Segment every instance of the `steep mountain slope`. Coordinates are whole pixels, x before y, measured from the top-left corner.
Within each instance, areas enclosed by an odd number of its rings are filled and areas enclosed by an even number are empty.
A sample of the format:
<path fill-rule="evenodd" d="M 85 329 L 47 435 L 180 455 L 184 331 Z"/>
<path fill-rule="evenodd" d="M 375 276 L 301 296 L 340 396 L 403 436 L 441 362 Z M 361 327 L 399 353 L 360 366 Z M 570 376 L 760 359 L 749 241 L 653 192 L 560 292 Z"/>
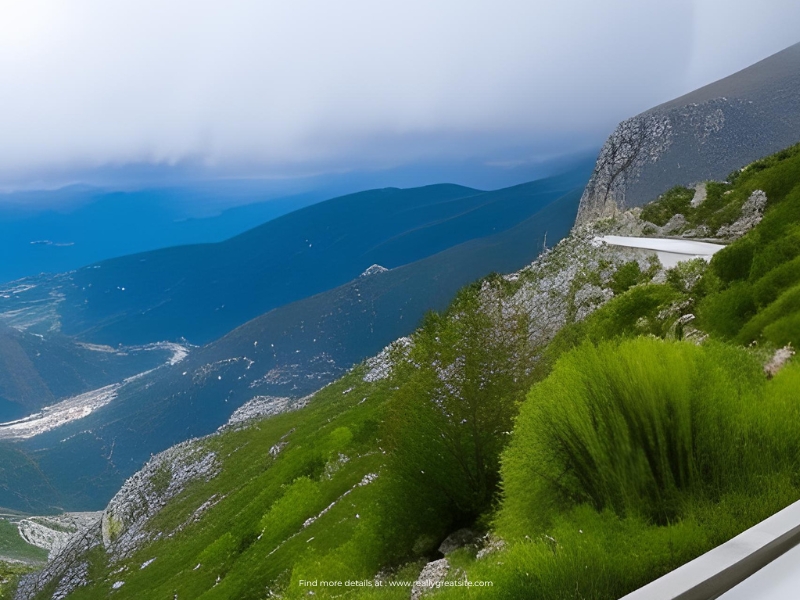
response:
<path fill-rule="evenodd" d="M 435 597 L 454 598 L 617 598 L 733 536 L 800 497 L 796 475 L 800 451 L 796 430 L 800 366 L 783 343 L 799 344 L 796 262 L 800 227 L 800 151 L 798 147 L 746 169 L 714 210 L 726 214 L 728 227 L 748 217 L 737 239 L 707 262 L 697 259 L 666 270 L 644 252 L 599 243 L 597 235 L 643 236 L 651 226 L 633 210 L 577 230 L 530 266 L 506 277 L 491 277 L 462 291 L 444 314 L 430 317 L 410 341 L 367 361 L 285 414 L 233 423 L 211 436 L 178 445 L 155 457 L 124 485 L 96 522 L 76 535 L 41 573 L 23 579 L 19 600 L 165 597 L 217 599 L 332 597 L 381 598 Z M 487 438 L 495 441 L 494 474 L 504 482 L 500 496 L 485 495 L 483 511 L 464 513 L 464 504 L 481 484 Z M 763 193 L 769 199 L 754 218 L 743 205 Z M 519 418 L 497 415 L 509 407 L 522 408 Z"/>
<path fill-rule="evenodd" d="M 622 122 L 608 139 L 601 151 L 591 179 L 584 193 L 578 218 L 579 224 L 651 201 L 674 186 L 692 186 L 706 180 L 723 180 L 733 171 L 800 141 L 800 111 L 797 106 L 800 95 L 800 43 L 730 76 Z"/>
<path fill-rule="evenodd" d="M 27 304 L 28 295 L 48 293 L 51 312 L 64 333 L 97 343 L 143 343 L 184 337 L 193 343 L 204 343 L 269 310 L 346 283 L 375 263 L 390 268 L 407 264 L 467 241 L 509 229 L 531 216 L 558 197 L 584 183 L 590 167 L 586 165 L 563 175 L 493 192 L 480 192 L 451 184 L 406 190 L 390 189 L 369 191 L 326 201 L 289 214 L 222 243 L 179 247 L 105 261 L 63 276 L 34 282 L 39 288 L 0 301 L 0 316 L 11 313 L 19 323 L 19 313 L 31 308 L 41 312 L 42 304 Z M 38 327 L 51 327 L 54 320 L 39 323 Z"/>
<path fill-rule="evenodd" d="M 0 442 L 22 471 L 10 467 L 0 473 L 0 505 L 31 511 L 61 508 L 80 510 L 101 508 L 125 478 L 141 466 L 151 454 L 186 439 L 215 431 L 239 407 L 256 396 L 263 398 L 268 411 L 271 401 L 279 409 L 285 408 L 286 398 L 297 400 L 339 377 L 355 363 L 375 353 L 393 340 L 413 331 L 426 311 L 445 308 L 459 288 L 493 271 L 512 271 L 530 262 L 539 254 L 547 238 L 553 244 L 570 231 L 581 190 L 574 190 L 518 225 L 500 233 L 461 244 L 408 265 L 359 277 L 350 283 L 269 312 L 245 324 L 210 345 L 195 349 L 180 363 L 126 383 L 109 404 L 85 417 L 24 440 Z M 28 459 L 36 464 L 35 476 L 28 471 Z"/>

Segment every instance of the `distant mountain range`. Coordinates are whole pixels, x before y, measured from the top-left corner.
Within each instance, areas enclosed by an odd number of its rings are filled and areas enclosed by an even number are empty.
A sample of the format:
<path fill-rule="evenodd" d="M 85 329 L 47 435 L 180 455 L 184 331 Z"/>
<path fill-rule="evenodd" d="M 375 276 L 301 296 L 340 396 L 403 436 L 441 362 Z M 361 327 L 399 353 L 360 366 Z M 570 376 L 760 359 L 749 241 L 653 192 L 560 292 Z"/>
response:
<path fill-rule="evenodd" d="M 414 330 L 426 310 L 445 308 L 459 288 L 492 272 L 513 272 L 533 260 L 546 244 L 553 245 L 570 230 L 591 164 L 584 169 L 488 194 L 449 184 L 411 190 L 377 190 L 320 203 L 273 221 L 222 244 L 181 248 L 110 261 L 70 274 L 28 280 L 29 289 L 0 293 L 5 321 L 44 337 L 78 332 L 89 341 L 149 341 L 175 318 L 171 334 L 209 337 L 232 323 L 239 325 L 220 339 L 190 350 L 187 358 L 126 381 L 112 390 L 113 397 L 86 395 L 87 403 L 103 404 L 87 415 L 52 426 L 53 418 L 32 418 L 25 438 L 0 425 L 0 454 L 6 457 L 0 472 L 0 506 L 36 511 L 101 508 L 123 481 L 154 453 L 188 438 L 208 433 L 225 423 L 236 408 L 257 396 L 299 398 L 336 379 L 355 363 L 374 354 L 391 341 Z M 148 267 L 154 268 L 155 290 L 162 295 L 125 295 L 129 287 L 148 285 Z M 103 312 L 79 312 L 80 299 L 94 301 L 116 293 Z M 299 299 L 262 312 L 241 325 L 230 315 L 242 316 L 299 295 Z M 79 330 L 75 314 L 96 325 Z M 220 302 L 237 310 L 215 311 Z M 144 302 L 138 311 L 130 298 Z M 125 291 L 110 286 L 118 280 Z M 84 288 L 100 292 L 86 296 Z M 52 330 L 61 321 L 62 333 Z"/>
<path fill-rule="evenodd" d="M 0 195 L 0 257 L 14 257 L 0 262 L 0 283 L 42 273 L 57 273 L 71 270 L 109 258 L 176 245 L 219 242 L 281 215 L 326 198 L 322 193 L 309 193 L 295 196 L 265 199 L 266 194 L 256 185 L 219 184 L 211 190 L 201 190 L 190 187 L 157 189 L 128 192 L 111 192 L 84 186 L 74 186 L 50 191 L 20 192 Z M 225 208 L 225 202 L 243 205 Z"/>
<path fill-rule="evenodd" d="M 582 197 L 578 218 L 579 224 L 649 202 L 676 185 L 691 186 L 707 180 L 724 180 L 731 172 L 800 141 L 800 44 L 796 44 L 741 71 L 620 123 L 602 148 L 590 181 Z"/>
<path fill-rule="evenodd" d="M 31 330 L 46 331 L 56 325 L 61 332 L 90 342 L 116 345 L 185 339 L 194 344 L 204 344 L 269 310 L 342 285 L 375 264 L 389 269 L 405 265 L 459 244 L 507 230 L 535 214 L 557 198 L 584 184 L 591 166 L 588 162 L 562 175 L 489 193 L 447 184 L 404 190 L 390 188 L 343 196 L 294 211 L 221 243 L 173 247 L 100 262 L 67 274 L 23 280 L 14 285 L 35 286 L 21 293 L 0 295 L 0 322 L 4 315 L 13 315 L 15 326 L 32 326 L 21 321 L 25 313 L 40 321 Z M 51 318 L 39 320 L 44 306 L 49 306 Z"/>

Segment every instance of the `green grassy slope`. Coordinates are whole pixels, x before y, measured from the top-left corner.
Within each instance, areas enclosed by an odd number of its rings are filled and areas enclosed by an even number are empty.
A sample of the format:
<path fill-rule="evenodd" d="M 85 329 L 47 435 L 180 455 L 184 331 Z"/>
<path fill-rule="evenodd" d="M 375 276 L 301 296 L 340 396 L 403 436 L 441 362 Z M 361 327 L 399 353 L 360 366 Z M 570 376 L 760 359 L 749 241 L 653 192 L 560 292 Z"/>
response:
<path fill-rule="evenodd" d="M 40 548 L 30 545 L 21 538 L 18 531 L 17 526 L 14 522 L 0 518 L 0 561 L 4 560 L 19 561 L 31 563 L 43 563 L 47 558 L 48 552 Z"/>
<path fill-rule="evenodd" d="M 216 453 L 222 469 L 214 479 L 193 482 L 148 523 L 151 540 L 127 556 L 97 548 L 89 554 L 89 585 L 75 589 L 69 599 L 132 598 L 264 598 L 275 592 L 285 598 L 318 597 L 405 598 L 424 563 L 442 557 L 436 549 L 447 534 L 465 525 L 488 535 L 494 551 L 478 557 L 476 545 L 449 554 L 449 586 L 436 590 L 433 596 L 504 598 L 617 598 L 695 557 L 800 498 L 800 444 L 794 426 L 800 415 L 800 366 L 795 359 L 769 380 L 761 367 L 791 335 L 800 311 L 794 296 L 795 228 L 800 227 L 800 153 L 794 149 L 748 168 L 726 186 L 729 193 L 698 222 L 724 224 L 738 215 L 727 203 L 743 202 L 754 189 L 766 190 L 769 200 L 764 220 L 747 235 L 716 255 L 710 265 L 686 263 L 660 277 L 628 262 L 608 275 L 614 298 L 582 321 L 572 316 L 547 347 L 529 347 L 527 332 L 538 316 L 514 311 L 510 300 L 532 273 L 512 280 L 493 277 L 463 290 L 447 311 L 427 318 L 406 361 L 399 356 L 393 377 L 366 383 L 363 364 L 317 394 L 307 407 L 194 442 Z M 741 309 L 732 290 L 751 290 L 753 303 Z M 597 272 L 571 276 L 600 282 Z"/>
<path fill-rule="evenodd" d="M 6 518 L 17 519 L 24 515 L 13 513 L 7 513 L 0 509 L 4 513 L 0 520 L 0 600 L 13 599 L 17 581 L 19 577 L 40 567 L 47 559 L 48 555 L 47 551 L 29 544 L 20 537 L 17 526 L 13 521 Z"/>

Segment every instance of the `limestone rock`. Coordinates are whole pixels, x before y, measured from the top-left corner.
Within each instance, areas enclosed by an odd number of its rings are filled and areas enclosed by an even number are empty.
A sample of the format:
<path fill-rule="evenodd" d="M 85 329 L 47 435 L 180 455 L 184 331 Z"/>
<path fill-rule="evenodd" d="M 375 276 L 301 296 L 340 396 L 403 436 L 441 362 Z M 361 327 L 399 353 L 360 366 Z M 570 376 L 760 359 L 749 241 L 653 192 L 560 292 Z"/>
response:
<path fill-rule="evenodd" d="M 693 208 L 695 208 L 702 204 L 707 198 L 707 192 L 706 183 L 705 182 L 695 185 L 695 193 L 690 203 Z"/>
<path fill-rule="evenodd" d="M 765 365 L 764 370 L 767 376 L 770 378 L 774 377 L 786 364 L 795 354 L 795 350 L 789 345 L 788 345 L 776 351 L 770 361 Z"/>
<path fill-rule="evenodd" d="M 426 564 L 423 568 L 412 588 L 410 600 L 418 600 L 426 593 L 436 588 L 437 585 L 445 579 L 450 569 L 450 565 L 448 559 L 444 558 Z"/>
<path fill-rule="evenodd" d="M 764 191 L 760 190 L 755 190 L 743 205 L 741 211 L 740 217 L 732 224 L 723 226 L 717 232 L 717 237 L 733 240 L 740 238 L 754 227 L 759 224 L 763 217 L 764 210 L 767 202 L 767 197 Z"/>
<path fill-rule="evenodd" d="M 679 213 L 672 216 L 666 224 L 661 228 L 660 233 L 663 235 L 668 235 L 673 233 L 683 228 L 687 225 L 686 217 L 682 214 Z"/>

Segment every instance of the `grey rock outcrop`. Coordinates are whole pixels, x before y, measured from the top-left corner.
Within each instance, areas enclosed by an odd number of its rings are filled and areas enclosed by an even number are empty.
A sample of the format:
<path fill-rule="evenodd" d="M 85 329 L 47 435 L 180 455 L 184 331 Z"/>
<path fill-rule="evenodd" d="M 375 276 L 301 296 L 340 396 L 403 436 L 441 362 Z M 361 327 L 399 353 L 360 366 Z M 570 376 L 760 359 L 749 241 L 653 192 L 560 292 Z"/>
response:
<path fill-rule="evenodd" d="M 760 190 L 755 190 L 742 207 L 740 216 L 734 223 L 720 227 L 716 235 L 720 238 L 732 241 L 741 237 L 761 222 L 767 202 L 767 197 L 764 191 Z"/>
<path fill-rule="evenodd" d="M 441 582 L 445 579 L 450 569 L 449 561 L 445 558 L 425 564 L 412 588 L 410 600 L 419 600 L 423 595 L 432 590 Z"/>
<path fill-rule="evenodd" d="M 789 345 L 777 350 L 769 361 L 764 367 L 765 374 L 770 378 L 774 377 L 792 358 L 795 354 L 795 350 Z"/>
<path fill-rule="evenodd" d="M 202 444 L 195 440 L 179 444 L 155 456 L 138 472 L 128 479 L 103 512 L 101 520 L 102 541 L 106 549 L 114 547 L 114 556 L 118 558 L 128 556 L 142 544 L 159 534 L 146 530 L 147 522 L 172 498 L 181 492 L 189 482 L 198 479 L 210 480 L 219 473 L 219 465 L 215 453 L 205 451 Z"/>
<path fill-rule="evenodd" d="M 692 207 L 696 208 L 702 204 L 706 200 L 707 196 L 707 189 L 706 182 L 701 182 L 703 183 L 698 183 L 695 187 L 695 193 L 690 203 Z"/>
<path fill-rule="evenodd" d="M 705 180 L 723 180 L 732 172 L 758 159 L 800 142 L 800 43 L 737 73 L 622 122 L 610 136 L 601 150 L 594 172 L 582 196 L 576 224 L 582 225 L 649 202 L 676 185 L 691 186 Z M 703 192 L 698 188 L 693 203 L 702 203 Z"/>
<path fill-rule="evenodd" d="M 686 217 L 682 214 L 678 213 L 671 217 L 667 223 L 659 230 L 662 235 L 668 235 L 673 233 L 683 228 L 687 225 Z"/>
<path fill-rule="evenodd" d="M 102 537 L 99 518 L 71 536 L 64 547 L 55 555 L 51 557 L 44 569 L 21 578 L 15 597 L 16 600 L 29 600 L 33 598 L 51 583 L 57 582 L 55 592 L 51 595 L 52 600 L 62 600 L 76 589 L 88 583 L 88 563 L 85 558 L 88 552 L 102 544 Z"/>
<path fill-rule="evenodd" d="M 30 600 L 54 582 L 58 582 L 51 600 L 62 600 L 78 588 L 88 583 L 89 572 L 86 556 L 93 549 L 101 545 L 107 551 L 112 562 L 129 556 L 143 544 L 161 537 L 165 533 L 149 530 L 148 523 L 170 500 L 183 491 L 189 482 L 199 479 L 211 479 L 219 473 L 219 463 L 215 454 L 206 450 L 202 440 L 190 440 L 169 449 L 153 457 L 141 470 L 128 479 L 103 512 L 83 521 L 80 529 L 69 537 L 59 550 L 51 555 L 45 568 L 21 579 L 15 600 Z M 118 586 L 125 585 L 123 580 Z"/>

